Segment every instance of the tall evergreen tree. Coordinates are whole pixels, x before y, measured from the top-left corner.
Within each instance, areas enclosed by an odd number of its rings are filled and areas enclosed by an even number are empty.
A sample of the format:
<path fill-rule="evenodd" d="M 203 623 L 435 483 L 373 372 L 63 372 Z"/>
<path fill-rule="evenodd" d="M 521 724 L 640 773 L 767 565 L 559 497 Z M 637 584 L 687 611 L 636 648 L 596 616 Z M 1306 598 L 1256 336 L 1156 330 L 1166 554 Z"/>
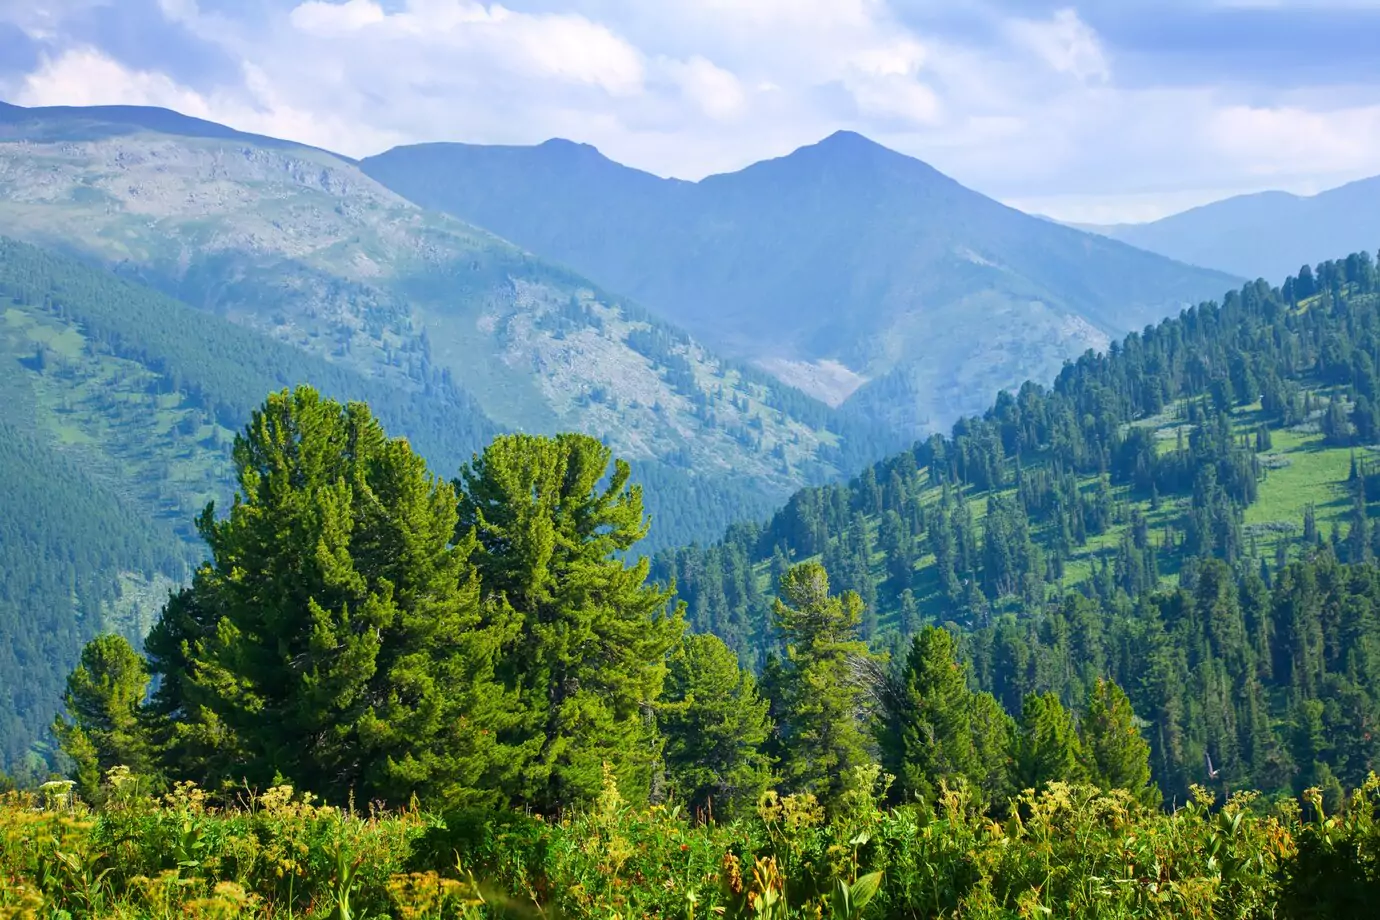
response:
<path fill-rule="evenodd" d="M 498 640 L 507 624 L 482 625 L 471 536 L 456 537 L 456 502 L 451 486 L 432 477 L 404 440 L 389 440 L 363 404 L 338 405 L 305 387 L 271 395 L 234 444 L 239 493 L 223 520 L 210 505 L 197 522 L 213 558 L 198 571 L 190 589 L 169 603 L 149 642 L 153 667 L 165 680 L 158 707 L 172 722 L 173 755 L 183 773 L 207 781 L 240 777 L 261 785 L 283 779 L 339 802 L 351 795 L 403 805 L 415 794 L 446 802 L 491 801 L 497 776 L 512 759 L 495 742 L 504 721 L 505 696 L 491 677 Z"/>
<path fill-rule="evenodd" d="M 1039 788 L 1049 782 L 1057 781 L 1075 783 L 1087 781 L 1088 777 L 1073 715 L 1063 705 L 1054 693 L 1028 694 L 1023 702 L 1015 760 L 1016 780 L 1021 788 Z"/>
<path fill-rule="evenodd" d="M 773 779 L 769 759 L 762 750 L 770 731 L 767 701 L 760 697 L 753 676 L 740 668 L 737 658 L 721 640 L 710 634 L 686 634 L 669 660 L 663 703 L 659 708 L 661 729 L 665 738 L 664 759 L 670 791 L 695 811 L 730 818 L 752 808 Z"/>
<path fill-rule="evenodd" d="M 868 696 L 857 666 L 870 656 L 865 644 L 856 638 L 864 604 L 854 592 L 830 596 L 828 575 L 821 564 L 809 562 L 792 567 L 781 582 L 773 614 L 785 646 L 786 657 L 779 681 L 781 697 L 780 741 L 784 754 L 780 771 L 789 790 L 812 793 L 830 803 L 850 786 L 855 768 L 873 761 L 866 724 L 869 714 Z"/>
<path fill-rule="evenodd" d="M 629 565 L 621 556 L 648 533 L 640 486 L 629 485 L 630 467 L 619 459 L 610 471 L 610 450 L 591 436 L 572 434 L 547 437 L 519 434 L 499 437 L 461 473 L 460 528 L 478 535 L 475 557 L 495 627 L 507 630 L 497 675 L 503 686 L 518 696 L 521 718 L 501 736 L 514 749 L 515 771 L 504 783 L 510 800 L 548 813 L 595 799 L 601 789 L 604 763 L 613 766 L 623 794 L 633 802 L 649 796 L 654 765 L 660 760 L 651 709 L 662 687 L 666 655 L 682 633 L 682 611 L 669 605 L 671 592 L 647 581 L 649 561 L 644 557 Z"/>
<path fill-rule="evenodd" d="M 988 724 L 994 713 L 979 710 L 977 695 L 968 690 L 965 674 L 956 657 L 956 644 L 951 632 L 930 625 L 913 638 L 902 676 L 892 694 L 888 712 L 879 734 L 884 766 L 897 778 L 896 791 L 904 798 L 914 797 L 933 802 L 943 782 L 952 787 L 965 782 L 981 801 L 989 789 L 1002 788 L 1004 777 L 988 777 L 989 771 L 1002 769 L 1003 764 L 992 765 L 990 747 L 1004 748 L 1002 735 L 1011 734 L 1001 725 Z"/>
<path fill-rule="evenodd" d="M 1151 780 L 1149 744 L 1142 738 L 1136 726 L 1130 702 L 1119 686 L 1111 680 L 1099 678 L 1089 689 L 1080 731 L 1085 770 L 1094 783 L 1105 789 L 1124 789 L 1146 805 L 1156 805 L 1160 799 L 1160 793 Z"/>

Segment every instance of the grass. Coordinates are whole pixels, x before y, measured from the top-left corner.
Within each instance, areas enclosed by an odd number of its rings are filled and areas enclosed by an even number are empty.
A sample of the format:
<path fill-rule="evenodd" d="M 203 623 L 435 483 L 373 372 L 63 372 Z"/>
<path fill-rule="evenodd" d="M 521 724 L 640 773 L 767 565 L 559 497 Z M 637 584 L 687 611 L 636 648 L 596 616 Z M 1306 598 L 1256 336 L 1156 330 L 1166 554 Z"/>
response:
<path fill-rule="evenodd" d="M 1272 432 L 1273 448 L 1267 453 L 1288 459 L 1288 466 L 1266 470 L 1264 479 L 1260 484 L 1258 500 L 1245 510 L 1245 523 L 1249 525 L 1280 521 L 1301 522 L 1307 505 L 1315 506 L 1320 525 L 1344 518 L 1351 508 L 1345 483 L 1349 475 L 1353 449 L 1325 446 L 1322 434 L 1307 434 L 1286 430 Z"/>

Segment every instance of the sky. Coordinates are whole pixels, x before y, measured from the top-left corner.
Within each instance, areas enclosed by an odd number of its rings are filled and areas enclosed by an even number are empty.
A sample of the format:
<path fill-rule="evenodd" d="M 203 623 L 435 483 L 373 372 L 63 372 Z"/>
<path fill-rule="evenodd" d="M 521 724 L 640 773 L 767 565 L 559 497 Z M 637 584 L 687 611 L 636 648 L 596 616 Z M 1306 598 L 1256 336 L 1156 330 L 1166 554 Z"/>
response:
<path fill-rule="evenodd" d="M 658 174 L 689 179 L 737 169 L 849 128 L 931 164 L 972 188 L 1029 211 L 1064 220 L 1101 223 L 1148 220 L 1234 194 L 1274 188 L 1308 194 L 1380 172 L 1380 0 L 1086 0 L 1080 3 L 1003 0 L 457 0 L 0 0 L 0 99 L 22 105 L 142 104 L 163 106 L 245 130 L 298 140 L 358 157 L 426 140 L 530 145 L 555 136 L 592 144 L 615 160 Z"/>

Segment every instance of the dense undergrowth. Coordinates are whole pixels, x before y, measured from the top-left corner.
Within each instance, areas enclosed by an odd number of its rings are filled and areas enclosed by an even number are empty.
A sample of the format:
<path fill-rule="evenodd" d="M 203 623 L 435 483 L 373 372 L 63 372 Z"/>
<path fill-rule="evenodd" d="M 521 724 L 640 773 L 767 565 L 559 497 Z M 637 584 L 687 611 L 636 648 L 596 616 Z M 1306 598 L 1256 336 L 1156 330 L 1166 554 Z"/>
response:
<path fill-rule="evenodd" d="M 753 817 L 729 823 L 694 823 L 674 807 L 635 809 L 624 803 L 611 779 L 594 808 L 553 821 L 517 812 L 460 811 L 439 815 L 415 809 L 386 813 L 321 806 L 285 787 L 212 796 L 188 783 L 158 797 L 140 789 L 141 781 L 119 768 L 108 779 L 105 804 L 95 810 L 73 799 L 66 783 L 0 799 L 0 918 L 329 917 L 475 918 L 484 917 L 696 918 L 1161 917 L 1364 917 L 1380 891 L 1380 779 L 1372 777 L 1335 816 L 1324 814 L 1320 795 L 1267 810 L 1247 792 L 1216 807 L 1206 791 L 1171 813 L 1143 808 L 1125 794 L 1057 783 L 1017 796 L 1002 821 L 974 810 L 963 790 L 945 790 L 934 806 L 878 807 L 882 779 L 868 770 L 854 792 L 827 813 L 808 796 L 764 797 Z"/>

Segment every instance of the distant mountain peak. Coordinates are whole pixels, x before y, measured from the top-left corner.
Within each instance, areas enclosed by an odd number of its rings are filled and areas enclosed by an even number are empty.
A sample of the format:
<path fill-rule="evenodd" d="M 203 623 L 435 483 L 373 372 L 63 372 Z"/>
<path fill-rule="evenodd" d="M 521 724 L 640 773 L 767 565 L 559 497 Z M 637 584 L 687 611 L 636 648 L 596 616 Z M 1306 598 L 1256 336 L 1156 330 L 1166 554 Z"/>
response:
<path fill-rule="evenodd" d="M 114 135 L 148 131 L 165 135 L 239 141 L 277 148 L 291 148 L 322 151 L 342 161 L 354 163 L 352 158 L 295 141 L 250 133 L 161 107 L 125 105 L 24 107 L 0 101 L 0 133 L 30 139 L 59 140 L 87 140 Z"/>
<path fill-rule="evenodd" d="M 554 151 L 589 154 L 593 154 L 606 159 L 602 153 L 593 145 L 560 137 L 553 137 L 537 145 L 539 149 Z"/>
<path fill-rule="evenodd" d="M 847 396 L 859 418 L 885 418 L 903 441 L 964 411 L 981 411 L 991 390 L 1055 376 L 1065 360 L 1118 334 L 1236 286 L 1238 279 L 1185 266 L 1027 215 L 974 191 L 920 160 L 850 130 L 840 130 L 781 156 L 693 182 L 678 182 L 595 159 L 589 148 L 569 142 L 549 142 L 541 149 L 451 149 L 447 157 L 431 159 L 403 148 L 366 160 L 365 171 L 414 203 L 453 214 L 590 277 L 687 328 L 698 339 L 835 401 L 843 395 L 833 378 L 818 371 L 832 362 L 869 381 Z"/>
<path fill-rule="evenodd" d="M 797 152 L 814 151 L 835 156 L 887 156 L 914 159 L 889 148 L 859 133 L 849 130 L 838 130 L 818 142 L 801 148 Z"/>
<path fill-rule="evenodd" d="M 848 145 L 860 145 L 870 147 L 882 147 L 882 145 L 860 133 L 849 129 L 840 129 L 829 135 L 819 142 L 820 145 L 833 145 L 837 146 Z"/>
<path fill-rule="evenodd" d="M 928 163 L 918 158 L 896 150 L 854 131 L 838 130 L 817 142 L 800 148 L 781 159 L 790 162 L 823 164 L 825 168 L 838 167 L 857 173 L 880 169 L 891 171 L 893 175 L 908 174 L 912 179 L 954 181 Z"/>
<path fill-rule="evenodd" d="M 1275 189 L 1238 195 L 1195 207 L 1151 222 L 1100 227 L 1097 231 L 1135 246 L 1192 264 L 1218 266 L 1246 277 L 1276 279 L 1297 271 L 1301 264 L 1312 264 L 1349 252 L 1372 249 L 1380 235 L 1380 175 L 1307 196 Z"/>

